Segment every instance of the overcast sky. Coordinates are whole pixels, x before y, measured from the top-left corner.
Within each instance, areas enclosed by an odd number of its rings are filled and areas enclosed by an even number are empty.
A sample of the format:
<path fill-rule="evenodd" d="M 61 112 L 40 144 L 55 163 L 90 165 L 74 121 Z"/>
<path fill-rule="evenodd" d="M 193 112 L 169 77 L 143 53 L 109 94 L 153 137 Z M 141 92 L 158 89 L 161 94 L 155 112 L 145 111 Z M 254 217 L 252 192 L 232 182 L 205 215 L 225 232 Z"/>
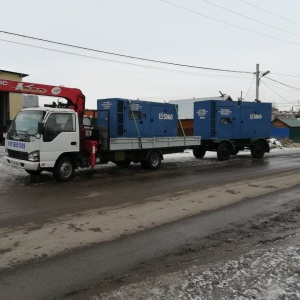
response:
<path fill-rule="evenodd" d="M 281 109 L 293 107 L 297 111 L 300 107 L 300 21 L 299 16 L 300 0 L 244 0 L 169 0 L 165 1 L 157 0 L 54 0 L 50 1 L 28 0 L 1 1 L 0 30 L 98 50 L 156 60 L 209 68 L 243 71 L 251 73 L 232 73 L 174 66 L 126 58 L 41 42 L 0 33 L 0 69 L 30 74 L 23 81 L 80 88 L 87 97 L 86 108 L 96 108 L 96 99 L 116 97 L 157 101 L 165 101 L 198 97 L 218 96 L 220 91 L 237 99 L 242 93 L 246 100 L 253 101 L 255 97 L 255 82 L 253 73 L 258 63 L 262 72 L 270 70 L 270 74 L 260 80 L 260 99 L 264 102 L 273 102 Z M 295 87 L 295 90 L 270 79 Z M 34 48 L 27 45 L 51 49 Z"/>

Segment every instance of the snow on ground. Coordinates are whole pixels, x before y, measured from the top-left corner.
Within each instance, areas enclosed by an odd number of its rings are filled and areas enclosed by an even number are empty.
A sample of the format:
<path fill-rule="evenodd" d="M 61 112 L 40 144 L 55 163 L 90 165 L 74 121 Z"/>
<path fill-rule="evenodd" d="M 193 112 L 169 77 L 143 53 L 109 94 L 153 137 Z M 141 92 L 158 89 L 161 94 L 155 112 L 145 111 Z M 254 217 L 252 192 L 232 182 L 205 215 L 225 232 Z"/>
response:
<path fill-rule="evenodd" d="M 271 151 L 270 152 L 265 154 L 265 157 L 271 157 L 283 155 L 288 154 L 300 154 L 300 147 L 290 147 L 292 148 L 279 146 L 278 147 L 271 149 Z M 195 159 L 193 155 L 192 150 L 186 150 L 182 153 L 169 154 L 165 155 L 164 156 L 164 160 L 167 161 L 172 161 L 176 162 L 177 159 L 180 159 L 180 161 L 185 160 Z M 204 164 L 205 162 L 205 158 L 216 158 L 217 160 L 217 152 L 207 151 L 203 160 Z M 244 156 L 248 156 L 251 157 L 251 154 L 249 150 L 244 150 L 246 151 L 240 151 L 236 157 Z"/>
<path fill-rule="evenodd" d="M 141 282 L 121 287 L 111 292 L 95 296 L 89 298 L 89 300 L 105 300 L 111 299 L 118 300 L 129 299 L 136 300 L 149 299 L 153 300 L 164 299 L 192 299 L 211 300 L 216 299 L 225 300 L 229 299 L 244 300 L 248 299 L 267 300 L 300 299 L 300 243 L 277 248 L 257 249 L 249 252 L 234 259 L 202 265 L 200 261 L 196 262 L 194 266 L 182 271 L 147 279 Z M 0 179 L 7 180 L 12 176 L 26 174 L 23 170 L 17 170 L 5 165 L 3 161 L 4 147 L 0 145 Z M 278 144 L 276 148 L 271 150 L 271 152 L 266 154 L 266 157 L 274 157 L 284 155 L 289 155 L 300 154 L 300 148 L 285 148 Z M 183 153 L 165 155 L 165 162 L 175 162 L 179 160 L 181 162 L 194 160 L 192 151 L 188 150 Z M 206 157 L 202 160 L 203 164 L 217 163 L 217 157 L 215 152 L 207 152 Z M 244 151 L 239 153 L 235 159 L 245 155 L 250 156 L 250 151 Z M 206 160 L 205 158 L 216 158 Z"/>
<path fill-rule="evenodd" d="M 300 153 L 300 147 L 297 146 L 287 147 L 282 146 L 280 142 L 274 139 L 274 142 L 272 139 L 271 147 L 273 147 L 270 152 L 265 154 L 266 157 L 270 156 L 274 156 L 282 154 L 295 153 Z M 168 154 L 164 155 L 164 160 L 173 161 L 177 161 L 175 160 L 179 158 L 181 159 L 185 158 L 189 159 L 190 158 L 194 158 L 193 153 L 192 155 L 192 150 L 185 150 L 184 152 L 172 154 Z M 216 152 L 207 151 L 205 155 L 205 158 L 217 158 L 217 156 Z M 244 151 L 240 151 L 237 156 L 245 155 L 250 156 L 251 156 L 249 149 Z M 0 162 L 2 162 L 2 159 L 1 159 L 4 154 L 4 146 L 0 146 Z"/>
<path fill-rule="evenodd" d="M 214 300 L 226 300 L 230 299 L 241 300 L 251 299 L 264 300 L 280 300 L 289 299 L 293 300 L 300 299 L 300 245 L 286 246 L 285 247 L 251 251 L 234 259 L 210 264 L 203 266 L 195 266 L 182 271 L 148 279 L 138 283 L 122 287 L 112 292 L 104 293 L 97 296 L 90 297 L 89 300 L 121 300 L 125 299 L 138 300 L 146 299 L 157 300 L 189 299 Z"/>
<path fill-rule="evenodd" d="M 223 164 L 227 162 L 221 162 L 217 160 L 217 156 L 216 152 L 207 151 L 205 157 L 202 159 L 196 159 L 193 155 L 192 150 L 185 150 L 184 152 L 164 155 L 164 162 L 176 162 L 180 163 L 188 162 L 192 165 L 195 160 L 202 165 L 210 165 Z M 4 163 L 3 157 L 5 153 L 4 146 L 0 146 L 0 180 L 8 181 L 11 176 L 15 176 L 28 175 L 24 170 L 14 168 L 9 166 Z M 273 149 L 271 149 L 270 153 L 266 153 L 265 158 L 277 156 L 286 155 L 300 154 L 300 147 L 292 147 L 290 148 L 284 147 L 280 144 L 273 142 Z M 251 157 L 251 154 L 249 150 L 240 151 L 236 157 L 231 157 L 237 161 L 245 156 Z M 98 169 L 103 169 L 116 165 L 112 163 L 108 163 L 107 165 L 99 165 L 94 168 Z"/>

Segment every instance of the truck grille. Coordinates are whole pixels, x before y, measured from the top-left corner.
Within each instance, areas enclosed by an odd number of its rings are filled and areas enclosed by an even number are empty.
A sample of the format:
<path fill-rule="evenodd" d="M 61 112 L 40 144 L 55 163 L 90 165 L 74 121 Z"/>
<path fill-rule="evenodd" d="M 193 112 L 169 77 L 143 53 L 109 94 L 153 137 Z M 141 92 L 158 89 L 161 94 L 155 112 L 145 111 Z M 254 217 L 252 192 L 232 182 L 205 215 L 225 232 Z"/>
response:
<path fill-rule="evenodd" d="M 17 151 L 8 149 L 8 156 L 14 158 L 22 160 L 28 160 L 28 153 L 26 152 Z"/>

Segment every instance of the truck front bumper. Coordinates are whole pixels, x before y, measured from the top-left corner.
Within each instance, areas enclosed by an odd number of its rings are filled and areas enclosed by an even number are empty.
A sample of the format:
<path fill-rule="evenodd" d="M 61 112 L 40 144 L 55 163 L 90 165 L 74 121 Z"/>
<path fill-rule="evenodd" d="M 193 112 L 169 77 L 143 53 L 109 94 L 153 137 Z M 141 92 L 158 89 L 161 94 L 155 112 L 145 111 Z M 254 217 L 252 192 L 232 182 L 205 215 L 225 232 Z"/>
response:
<path fill-rule="evenodd" d="M 20 168 L 22 169 L 35 171 L 40 169 L 40 162 L 34 162 L 22 160 L 17 159 L 9 157 L 10 156 L 4 156 L 4 162 L 8 165 L 13 167 Z"/>

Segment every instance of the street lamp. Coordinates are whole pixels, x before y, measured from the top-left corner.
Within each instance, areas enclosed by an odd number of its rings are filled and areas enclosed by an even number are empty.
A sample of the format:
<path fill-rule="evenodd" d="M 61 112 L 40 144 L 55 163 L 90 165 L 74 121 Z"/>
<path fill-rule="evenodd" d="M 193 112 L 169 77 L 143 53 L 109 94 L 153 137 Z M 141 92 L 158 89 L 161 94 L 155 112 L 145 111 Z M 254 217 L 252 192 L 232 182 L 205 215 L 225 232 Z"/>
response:
<path fill-rule="evenodd" d="M 256 64 L 256 73 L 255 71 L 256 77 L 256 97 L 255 101 L 260 102 L 259 97 L 259 85 L 260 79 L 264 76 L 265 76 L 271 72 L 269 70 L 262 73 L 260 77 L 259 75 L 260 71 L 259 70 L 259 64 Z"/>

